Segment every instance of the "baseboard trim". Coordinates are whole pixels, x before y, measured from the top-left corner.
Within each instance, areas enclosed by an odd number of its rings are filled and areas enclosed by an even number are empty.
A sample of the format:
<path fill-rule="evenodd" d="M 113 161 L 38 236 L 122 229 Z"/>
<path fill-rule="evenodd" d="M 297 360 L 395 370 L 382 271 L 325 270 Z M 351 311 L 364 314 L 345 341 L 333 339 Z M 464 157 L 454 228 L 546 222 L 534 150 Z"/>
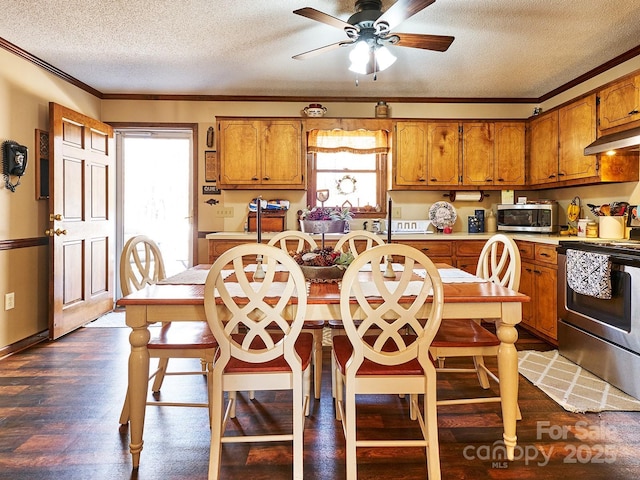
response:
<path fill-rule="evenodd" d="M 10 355 L 26 349 L 32 346 L 42 342 L 48 340 L 49 333 L 48 329 L 31 336 L 12 344 L 8 345 L 4 347 L 0 348 L 0 360 Z"/>

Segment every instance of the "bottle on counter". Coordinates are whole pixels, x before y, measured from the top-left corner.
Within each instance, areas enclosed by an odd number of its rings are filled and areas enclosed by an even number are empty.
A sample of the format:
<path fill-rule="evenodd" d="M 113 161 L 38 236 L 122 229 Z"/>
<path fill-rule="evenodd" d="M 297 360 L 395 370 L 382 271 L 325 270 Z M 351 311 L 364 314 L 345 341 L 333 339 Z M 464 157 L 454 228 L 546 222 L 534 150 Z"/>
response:
<path fill-rule="evenodd" d="M 497 219 L 494 213 L 493 214 L 493 210 L 489 210 L 486 216 L 485 221 L 485 232 L 489 233 L 493 233 L 497 232 Z"/>

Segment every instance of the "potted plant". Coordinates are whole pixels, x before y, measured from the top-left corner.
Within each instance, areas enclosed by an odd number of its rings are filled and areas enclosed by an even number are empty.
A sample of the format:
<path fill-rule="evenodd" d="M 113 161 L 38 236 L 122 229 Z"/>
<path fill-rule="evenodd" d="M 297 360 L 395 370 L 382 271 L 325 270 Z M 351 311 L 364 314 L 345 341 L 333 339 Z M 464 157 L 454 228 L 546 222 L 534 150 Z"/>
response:
<path fill-rule="evenodd" d="M 300 223 L 302 232 L 319 234 L 326 233 L 343 233 L 345 228 L 345 222 L 352 219 L 353 216 L 349 208 L 341 208 L 315 207 L 312 209 L 306 209 L 302 211 Z"/>

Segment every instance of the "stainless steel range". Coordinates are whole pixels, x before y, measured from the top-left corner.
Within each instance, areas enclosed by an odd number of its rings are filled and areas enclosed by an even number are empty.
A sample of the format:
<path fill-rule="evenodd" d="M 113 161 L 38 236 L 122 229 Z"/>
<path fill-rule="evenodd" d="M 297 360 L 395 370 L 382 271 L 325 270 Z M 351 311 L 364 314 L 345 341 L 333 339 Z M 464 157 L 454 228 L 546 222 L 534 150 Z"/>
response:
<path fill-rule="evenodd" d="M 640 241 L 606 241 L 601 242 L 561 241 L 558 250 L 558 340 L 560 353 L 564 356 L 636 398 L 640 398 L 640 377 L 637 373 L 640 369 Z M 607 255 L 611 265 L 609 298 L 600 298 L 591 294 L 576 293 L 569 285 L 567 274 L 567 250 Z"/>

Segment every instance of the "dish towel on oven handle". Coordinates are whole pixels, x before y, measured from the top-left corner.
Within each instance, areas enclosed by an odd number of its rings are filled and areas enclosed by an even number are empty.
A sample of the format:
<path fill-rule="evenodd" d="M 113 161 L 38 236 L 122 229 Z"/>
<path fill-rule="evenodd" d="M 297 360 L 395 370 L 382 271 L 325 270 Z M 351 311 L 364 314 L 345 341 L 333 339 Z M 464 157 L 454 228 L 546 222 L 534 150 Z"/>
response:
<path fill-rule="evenodd" d="M 582 251 L 567 249 L 566 254 L 566 270 L 568 286 L 577 293 L 601 299 L 611 299 L 611 263 L 609 255 L 592 252 Z"/>

